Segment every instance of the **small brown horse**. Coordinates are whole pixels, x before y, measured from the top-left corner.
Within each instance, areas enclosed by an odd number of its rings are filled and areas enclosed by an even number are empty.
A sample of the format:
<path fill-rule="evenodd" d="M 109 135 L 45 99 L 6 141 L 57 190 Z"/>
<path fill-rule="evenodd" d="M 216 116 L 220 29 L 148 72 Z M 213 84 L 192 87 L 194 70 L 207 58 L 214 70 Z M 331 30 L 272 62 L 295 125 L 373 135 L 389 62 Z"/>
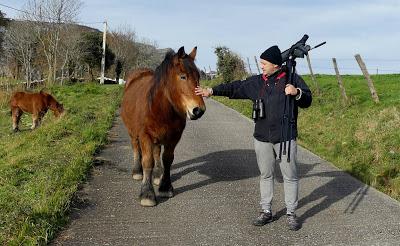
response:
<path fill-rule="evenodd" d="M 59 117 L 64 111 L 63 105 L 57 102 L 52 95 L 49 94 L 42 91 L 38 93 L 18 92 L 14 93 L 11 98 L 10 103 L 13 125 L 13 131 L 19 131 L 18 125 L 21 117 L 24 112 L 31 113 L 32 115 L 32 121 L 33 121 L 31 129 L 34 129 L 40 125 L 42 119 L 48 110 L 48 109 L 52 110 L 55 116 Z"/>
<path fill-rule="evenodd" d="M 202 97 L 195 95 L 194 91 L 199 82 L 199 72 L 194 63 L 197 47 L 193 49 L 188 56 L 182 46 L 177 53 L 172 51 L 166 54 L 164 61 L 153 71 L 149 69 L 140 69 L 129 75 L 125 88 L 121 109 L 121 116 L 131 138 L 131 142 L 134 154 L 133 171 L 133 179 L 142 181 L 140 200 L 141 206 L 153 206 L 157 205 L 153 184 L 159 184 L 159 193 L 161 197 L 173 197 L 173 189 L 170 177 L 170 168 L 174 158 L 174 150 L 180 139 L 186 124 L 186 118 L 193 120 L 200 118 L 205 111 L 205 105 Z M 160 160 L 161 146 L 163 146 L 162 164 Z"/>

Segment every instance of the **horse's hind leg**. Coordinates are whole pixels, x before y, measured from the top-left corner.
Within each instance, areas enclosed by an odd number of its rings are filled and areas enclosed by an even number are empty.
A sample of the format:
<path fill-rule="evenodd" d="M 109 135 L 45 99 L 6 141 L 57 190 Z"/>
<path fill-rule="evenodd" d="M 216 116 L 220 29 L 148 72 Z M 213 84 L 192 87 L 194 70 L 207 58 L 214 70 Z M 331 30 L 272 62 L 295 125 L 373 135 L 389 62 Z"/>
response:
<path fill-rule="evenodd" d="M 12 128 L 14 132 L 15 132 L 19 131 L 19 127 L 18 127 L 20 119 L 23 113 L 24 112 L 17 107 L 13 107 L 11 108 L 12 116 L 12 121 L 13 123 Z"/>
<path fill-rule="evenodd" d="M 155 145 L 153 151 L 154 164 L 153 175 L 153 184 L 158 186 L 160 183 L 162 176 L 164 170 L 163 169 L 162 163 L 160 158 L 161 150 L 161 145 Z"/>
<path fill-rule="evenodd" d="M 149 136 L 145 135 L 139 137 L 140 146 L 142 155 L 142 161 L 143 177 L 140 196 L 140 202 L 142 206 L 154 206 L 157 204 L 154 190 L 152 182 L 152 175 L 154 164 L 153 154 L 153 150 L 154 146 Z"/>
<path fill-rule="evenodd" d="M 139 146 L 138 139 L 136 138 L 131 138 L 131 142 L 134 156 L 133 166 L 132 173 L 132 178 L 135 180 L 142 180 L 143 176 L 142 170 L 141 159 L 140 147 Z"/>

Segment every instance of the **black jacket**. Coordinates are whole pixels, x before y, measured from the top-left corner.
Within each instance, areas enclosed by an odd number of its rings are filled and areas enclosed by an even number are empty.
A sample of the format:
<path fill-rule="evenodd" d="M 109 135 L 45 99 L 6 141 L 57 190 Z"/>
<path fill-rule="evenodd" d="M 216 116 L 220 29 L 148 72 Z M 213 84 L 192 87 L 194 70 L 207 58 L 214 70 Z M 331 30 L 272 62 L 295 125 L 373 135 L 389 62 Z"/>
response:
<path fill-rule="evenodd" d="M 213 90 L 213 95 L 220 96 L 226 96 L 232 99 L 251 99 L 253 102 L 257 99 L 262 98 L 265 106 L 265 118 L 256 120 L 254 136 L 257 140 L 265 142 L 278 143 L 281 141 L 281 122 L 283 115 L 285 100 L 285 94 L 284 90 L 287 78 L 286 74 L 279 72 L 267 78 L 262 75 L 258 75 L 250 77 L 245 80 L 221 84 L 212 88 Z M 297 123 L 298 107 L 305 108 L 310 107 L 312 100 L 312 96 L 310 90 L 304 81 L 299 75 L 295 74 L 294 77 L 294 86 L 301 89 L 302 93 L 300 98 L 294 100 L 294 122 L 290 139 L 296 139 L 297 135 Z M 286 140 L 287 133 L 284 134 Z"/>

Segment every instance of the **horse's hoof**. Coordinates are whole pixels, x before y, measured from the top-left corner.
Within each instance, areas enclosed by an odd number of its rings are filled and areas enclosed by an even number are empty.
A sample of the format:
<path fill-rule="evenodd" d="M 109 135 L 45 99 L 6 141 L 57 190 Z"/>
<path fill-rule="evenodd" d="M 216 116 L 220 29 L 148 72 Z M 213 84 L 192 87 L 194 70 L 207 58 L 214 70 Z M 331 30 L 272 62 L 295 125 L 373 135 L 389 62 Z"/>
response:
<path fill-rule="evenodd" d="M 161 178 L 153 178 L 153 183 L 154 185 L 159 186 L 161 181 Z"/>
<path fill-rule="evenodd" d="M 141 199 L 141 201 L 140 202 L 142 206 L 147 207 L 152 207 L 157 205 L 156 201 L 155 200 L 147 199 Z"/>
<path fill-rule="evenodd" d="M 141 181 L 143 179 L 143 175 L 141 174 L 133 174 L 132 177 L 134 180 Z"/>
<path fill-rule="evenodd" d="M 159 197 L 166 198 L 172 198 L 174 196 L 173 191 L 166 191 L 164 192 L 159 192 Z"/>

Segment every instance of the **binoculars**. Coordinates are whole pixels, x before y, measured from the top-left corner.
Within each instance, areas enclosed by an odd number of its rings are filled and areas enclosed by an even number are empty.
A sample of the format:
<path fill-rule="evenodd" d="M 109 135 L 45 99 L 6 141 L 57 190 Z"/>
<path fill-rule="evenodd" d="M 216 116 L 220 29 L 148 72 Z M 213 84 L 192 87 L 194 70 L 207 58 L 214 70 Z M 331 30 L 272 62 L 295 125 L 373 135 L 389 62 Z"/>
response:
<path fill-rule="evenodd" d="M 264 104 L 263 99 L 259 98 L 261 99 L 257 99 L 253 102 L 252 119 L 255 121 L 259 120 L 257 119 L 261 119 L 265 118 L 265 108 Z"/>

